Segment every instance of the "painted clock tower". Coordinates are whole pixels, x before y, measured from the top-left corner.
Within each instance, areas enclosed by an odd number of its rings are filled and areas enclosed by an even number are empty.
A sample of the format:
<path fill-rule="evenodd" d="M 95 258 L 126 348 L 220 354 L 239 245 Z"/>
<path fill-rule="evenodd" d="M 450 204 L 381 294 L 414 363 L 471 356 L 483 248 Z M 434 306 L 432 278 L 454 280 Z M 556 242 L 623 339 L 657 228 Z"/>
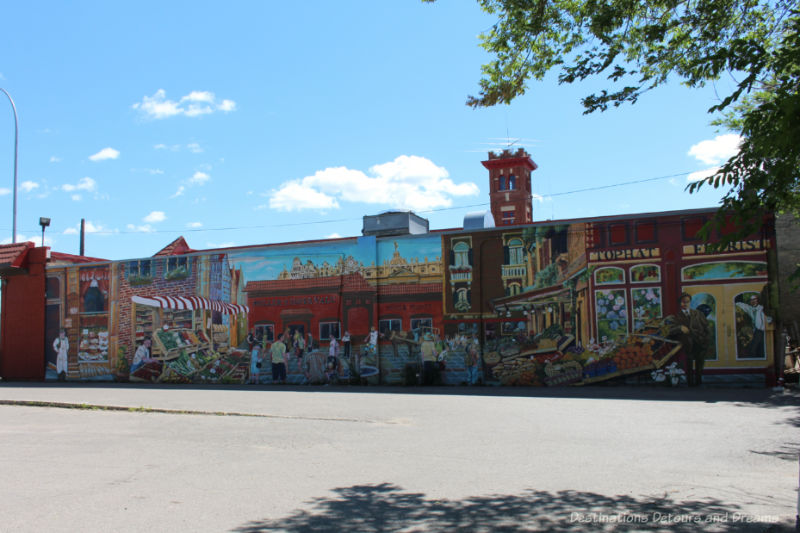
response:
<path fill-rule="evenodd" d="M 489 159 L 482 162 L 483 166 L 489 170 L 490 188 L 490 201 L 491 211 L 496 226 L 527 224 L 532 222 L 531 172 L 539 168 L 524 149 L 520 148 L 515 152 L 506 149 L 499 153 L 489 152 Z"/>

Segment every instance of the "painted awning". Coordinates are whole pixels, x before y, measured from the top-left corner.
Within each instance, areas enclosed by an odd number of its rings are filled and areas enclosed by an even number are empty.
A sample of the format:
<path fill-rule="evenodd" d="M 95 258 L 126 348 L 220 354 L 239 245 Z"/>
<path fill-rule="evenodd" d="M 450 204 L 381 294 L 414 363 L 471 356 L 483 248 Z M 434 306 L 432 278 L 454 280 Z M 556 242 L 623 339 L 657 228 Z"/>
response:
<path fill-rule="evenodd" d="M 224 314 L 237 314 L 249 312 L 249 307 L 244 305 L 227 303 L 219 300 L 212 300 L 200 297 L 183 297 L 161 296 L 144 297 L 138 296 L 132 296 L 131 301 L 137 304 L 155 307 L 184 310 L 194 310 L 196 309 L 218 311 Z"/>

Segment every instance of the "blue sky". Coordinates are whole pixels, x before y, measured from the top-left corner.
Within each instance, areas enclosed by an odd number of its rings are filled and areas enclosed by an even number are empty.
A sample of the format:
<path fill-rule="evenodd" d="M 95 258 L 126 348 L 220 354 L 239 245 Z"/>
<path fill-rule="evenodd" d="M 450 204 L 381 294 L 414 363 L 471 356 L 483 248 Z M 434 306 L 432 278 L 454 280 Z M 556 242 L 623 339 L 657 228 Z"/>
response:
<path fill-rule="evenodd" d="M 478 45 L 478 35 L 494 22 L 470 0 L 443 0 L 431 5 L 408 0 L 387 2 L 362 1 L 289 3 L 285 2 L 15 2 L 4 6 L 4 27 L 0 35 L 0 85 L 14 97 L 19 115 L 18 240 L 40 240 L 39 216 L 52 218 L 46 241 L 56 251 L 78 253 L 80 218 L 87 219 L 86 255 L 114 259 L 150 256 L 181 234 L 196 249 L 361 235 L 362 216 L 394 208 L 412 209 L 429 220 L 432 229 L 461 227 L 465 213 L 488 208 L 487 151 L 509 144 L 526 148 L 540 168 L 533 174 L 534 220 L 543 220 L 716 206 L 722 193 L 713 189 L 691 196 L 684 191 L 689 173 L 705 171 L 735 150 L 736 138 L 710 127 L 707 111 L 728 88 L 725 83 L 695 91 L 675 84 L 647 93 L 638 104 L 584 117 L 579 99 L 601 85 L 558 86 L 553 79 L 530 83 L 528 93 L 507 106 L 475 110 L 464 105 L 467 96 L 476 93 L 481 64 L 489 58 Z M 14 127 L 10 104 L 0 93 L 0 242 L 11 242 Z M 581 189 L 663 177 L 652 181 L 586 192 Z"/>

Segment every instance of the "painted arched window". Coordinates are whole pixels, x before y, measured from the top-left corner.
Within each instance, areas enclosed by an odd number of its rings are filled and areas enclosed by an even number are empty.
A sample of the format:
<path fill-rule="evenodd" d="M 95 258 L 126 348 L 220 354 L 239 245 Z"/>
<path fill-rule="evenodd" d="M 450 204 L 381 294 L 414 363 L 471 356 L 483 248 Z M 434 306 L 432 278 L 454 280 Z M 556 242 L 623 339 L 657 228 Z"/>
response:
<path fill-rule="evenodd" d="M 712 262 L 690 265 L 682 268 L 681 273 L 682 281 L 693 281 L 727 279 L 754 278 L 765 278 L 767 275 L 767 264 L 764 262 L 726 261 L 728 262 Z"/>
<path fill-rule="evenodd" d="M 615 267 L 606 267 L 602 268 L 598 268 L 595 272 L 595 285 L 604 285 L 624 283 L 625 281 L 625 272 L 623 269 Z"/>
<path fill-rule="evenodd" d="M 511 296 L 516 295 L 520 293 L 522 289 L 521 285 L 518 283 L 510 283 L 507 288 L 505 293 L 509 296 Z"/>
<path fill-rule="evenodd" d="M 737 359 L 766 359 L 766 326 L 769 320 L 763 309 L 760 300 L 760 295 L 756 292 L 748 291 L 737 294 L 734 298 L 736 318 L 736 327 Z"/>
<path fill-rule="evenodd" d="M 631 267 L 630 272 L 631 283 L 648 283 L 659 282 L 661 279 L 659 266 L 654 264 L 645 264 L 641 265 L 638 265 Z"/>
<path fill-rule="evenodd" d="M 469 266 L 469 247 L 465 242 L 459 242 L 454 245 L 453 249 L 455 257 L 455 267 L 464 267 Z"/>
<path fill-rule="evenodd" d="M 521 239 L 515 238 L 508 241 L 509 253 L 509 264 L 515 265 L 524 263 L 524 256 L 523 243 Z"/>

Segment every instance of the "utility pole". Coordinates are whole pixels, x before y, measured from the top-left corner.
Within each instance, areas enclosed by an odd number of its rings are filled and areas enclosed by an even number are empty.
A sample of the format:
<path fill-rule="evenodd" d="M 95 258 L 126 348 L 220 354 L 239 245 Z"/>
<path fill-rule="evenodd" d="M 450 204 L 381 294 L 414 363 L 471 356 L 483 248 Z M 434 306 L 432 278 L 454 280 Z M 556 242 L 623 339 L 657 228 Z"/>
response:
<path fill-rule="evenodd" d="M 79 255 L 82 256 L 84 255 L 85 235 L 85 219 L 81 218 L 80 231 L 80 251 Z"/>

